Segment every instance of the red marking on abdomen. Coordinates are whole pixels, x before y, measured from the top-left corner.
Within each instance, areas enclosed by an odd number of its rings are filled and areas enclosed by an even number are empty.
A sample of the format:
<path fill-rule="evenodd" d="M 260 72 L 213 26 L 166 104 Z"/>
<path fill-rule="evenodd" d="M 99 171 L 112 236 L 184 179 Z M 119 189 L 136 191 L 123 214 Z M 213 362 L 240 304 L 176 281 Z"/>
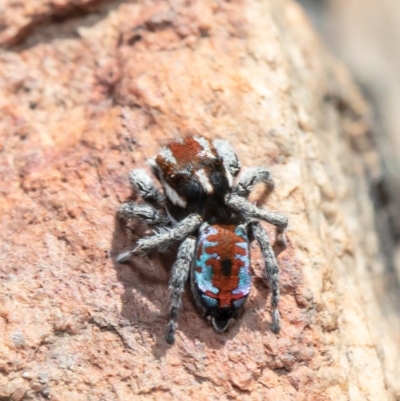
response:
<path fill-rule="evenodd" d="M 246 250 L 237 246 L 236 243 L 246 243 L 246 240 L 235 233 L 235 226 L 214 226 L 211 227 L 217 230 L 218 234 L 210 234 L 206 236 L 207 241 L 212 242 L 216 242 L 217 246 L 209 246 L 204 249 L 200 241 L 197 253 L 197 258 L 200 258 L 202 253 L 205 252 L 210 255 L 217 254 L 219 258 L 213 258 L 208 260 L 207 265 L 212 267 L 213 274 L 212 279 L 212 285 L 220 290 L 218 294 L 214 294 L 210 291 L 206 291 L 205 295 L 218 300 L 220 307 L 230 307 L 233 300 L 241 299 L 248 294 L 234 294 L 231 292 L 239 287 L 239 273 L 241 268 L 245 266 L 245 262 L 237 258 L 236 255 L 247 256 Z M 230 260 L 230 271 L 228 275 L 224 271 L 223 260 Z"/>

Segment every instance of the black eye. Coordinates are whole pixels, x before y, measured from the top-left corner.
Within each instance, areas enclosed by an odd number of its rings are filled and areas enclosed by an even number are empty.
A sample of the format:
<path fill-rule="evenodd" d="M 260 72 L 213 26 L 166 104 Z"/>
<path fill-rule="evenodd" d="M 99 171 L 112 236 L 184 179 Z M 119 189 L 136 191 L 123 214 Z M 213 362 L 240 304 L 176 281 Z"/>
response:
<path fill-rule="evenodd" d="M 223 164 L 223 160 L 222 157 L 217 157 L 214 162 L 215 165 L 217 166 L 221 166 Z"/>
<path fill-rule="evenodd" d="M 168 181 L 175 185 L 180 185 L 186 180 L 187 176 L 184 174 L 169 174 L 167 177 Z"/>

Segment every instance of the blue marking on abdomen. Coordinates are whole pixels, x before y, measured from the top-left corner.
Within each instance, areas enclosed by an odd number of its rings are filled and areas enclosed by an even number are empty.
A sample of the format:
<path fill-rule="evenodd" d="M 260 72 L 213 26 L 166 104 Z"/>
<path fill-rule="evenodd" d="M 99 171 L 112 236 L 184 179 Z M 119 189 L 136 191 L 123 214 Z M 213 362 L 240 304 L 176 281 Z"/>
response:
<path fill-rule="evenodd" d="M 218 304 L 218 300 L 210 297 L 206 295 L 202 295 L 202 298 L 205 303 L 210 307 L 212 308 L 217 306 Z"/>
<path fill-rule="evenodd" d="M 213 276 L 212 266 L 207 265 L 207 262 L 211 259 L 219 259 L 219 255 L 215 253 L 210 255 L 206 252 L 207 248 L 216 246 L 219 244 L 216 242 L 211 242 L 206 239 L 210 235 L 217 234 L 218 232 L 215 228 L 209 227 L 200 237 L 199 241 L 203 246 L 202 253 L 199 259 L 196 260 L 196 267 L 201 269 L 202 272 L 194 271 L 195 278 L 199 288 L 203 292 L 209 291 L 214 294 L 218 294 L 220 290 L 212 285 L 212 274 Z"/>
<path fill-rule="evenodd" d="M 246 301 L 246 297 L 244 297 L 242 298 L 237 300 L 233 300 L 233 306 L 238 309 L 242 306 L 243 306 L 244 302 Z"/>
<path fill-rule="evenodd" d="M 250 292 L 251 284 L 251 277 L 249 269 L 250 265 L 248 237 L 246 233 L 243 228 L 237 227 L 235 230 L 235 234 L 245 240 L 245 242 L 239 242 L 234 245 L 239 248 L 244 249 L 246 253 L 245 255 L 235 254 L 235 258 L 243 262 L 244 266 L 239 269 L 239 283 L 237 288 L 231 292 L 234 294 L 243 294 L 245 297 Z"/>

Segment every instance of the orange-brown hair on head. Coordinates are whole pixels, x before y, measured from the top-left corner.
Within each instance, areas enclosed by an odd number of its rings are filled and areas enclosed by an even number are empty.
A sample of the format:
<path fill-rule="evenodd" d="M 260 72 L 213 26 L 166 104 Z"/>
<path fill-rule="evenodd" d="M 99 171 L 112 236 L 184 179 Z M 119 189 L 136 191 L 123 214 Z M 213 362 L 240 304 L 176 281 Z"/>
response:
<path fill-rule="evenodd" d="M 202 164 L 204 159 L 215 158 L 215 160 L 218 156 L 215 148 L 209 140 L 203 137 L 199 138 L 193 136 L 189 136 L 170 143 L 170 144 L 166 147 L 157 155 L 156 160 L 157 165 L 161 168 L 164 174 L 168 174 L 167 170 L 179 170 L 187 168 L 187 167 L 191 169 Z M 173 171 L 169 171 L 170 175 Z"/>
<path fill-rule="evenodd" d="M 175 157 L 180 163 L 185 164 L 189 163 L 195 160 L 199 157 L 199 154 L 203 148 L 202 147 L 199 142 L 194 139 L 194 137 L 188 137 L 184 139 L 183 138 L 182 142 L 177 142 L 171 143 L 169 147 L 172 153 Z"/>

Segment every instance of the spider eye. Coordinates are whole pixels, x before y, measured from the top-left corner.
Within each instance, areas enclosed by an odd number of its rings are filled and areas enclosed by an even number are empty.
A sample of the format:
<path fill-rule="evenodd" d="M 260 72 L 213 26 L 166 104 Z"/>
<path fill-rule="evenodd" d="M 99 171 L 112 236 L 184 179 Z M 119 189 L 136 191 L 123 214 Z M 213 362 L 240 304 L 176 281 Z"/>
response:
<path fill-rule="evenodd" d="M 186 175 L 182 174 L 169 174 L 167 177 L 169 181 L 175 185 L 179 185 L 183 183 L 185 181 L 186 177 Z"/>
<path fill-rule="evenodd" d="M 221 166 L 223 164 L 223 160 L 221 156 L 220 158 L 219 156 L 215 158 L 214 164 L 217 166 Z"/>

